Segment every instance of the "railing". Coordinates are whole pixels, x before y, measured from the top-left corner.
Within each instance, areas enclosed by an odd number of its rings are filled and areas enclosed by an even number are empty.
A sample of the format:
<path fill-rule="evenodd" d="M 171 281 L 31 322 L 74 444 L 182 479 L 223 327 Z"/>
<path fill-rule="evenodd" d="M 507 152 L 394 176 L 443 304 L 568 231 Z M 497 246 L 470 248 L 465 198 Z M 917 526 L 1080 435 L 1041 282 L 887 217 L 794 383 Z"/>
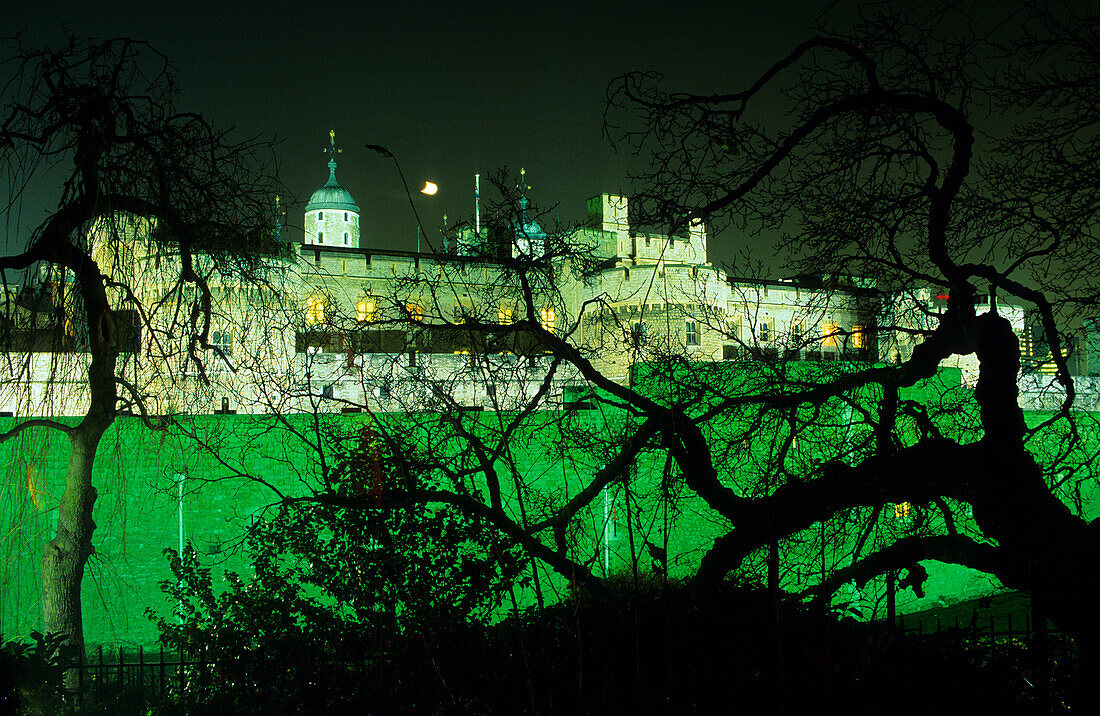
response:
<path fill-rule="evenodd" d="M 986 619 L 975 619 L 968 623 L 962 623 L 957 615 L 952 623 L 944 624 L 941 618 L 935 618 L 934 629 L 931 620 L 927 622 L 921 618 L 916 619 L 916 624 L 911 617 L 907 623 L 904 615 L 898 615 L 898 631 L 903 634 L 921 636 L 952 632 L 957 636 L 983 640 L 990 644 L 1013 642 L 1022 644 L 1030 647 L 1034 639 L 1046 636 L 1059 637 L 1062 633 L 1052 627 L 1042 630 L 1042 636 L 1038 636 L 1036 631 L 1032 627 L 1030 615 L 1025 615 L 1023 620 L 1017 619 L 1014 627 L 1012 614 L 1007 614 L 998 621 L 997 616 L 991 615 Z"/>
<path fill-rule="evenodd" d="M 101 646 L 76 664 L 79 700 L 87 705 L 120 702 L 145 705 L 216 684 L 222 678 L 219 662 L 213 658 L 182 652 L 165 651 L 164 647 L 148 652 L 143 647 L 127 650 L 123 647 L 105 649 Z M 350 678 L 354 680 L 381 665 L 381 660 L 371 656 L 349 659 L 322 655 L 303 654 L 304 658 L 290 667 L 292 671 L 303 667 L 312 673 L 311 686 L 318 688 L 341 685 Z"/>

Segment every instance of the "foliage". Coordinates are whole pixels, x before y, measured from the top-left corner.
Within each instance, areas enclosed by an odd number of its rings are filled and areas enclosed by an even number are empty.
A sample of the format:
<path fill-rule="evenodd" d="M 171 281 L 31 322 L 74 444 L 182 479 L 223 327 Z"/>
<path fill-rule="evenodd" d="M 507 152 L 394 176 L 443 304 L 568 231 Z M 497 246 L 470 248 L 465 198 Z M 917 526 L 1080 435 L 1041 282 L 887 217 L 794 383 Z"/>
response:
<path fill-rule="evenodd" d="M 248 537 L 251 577 L 225 572 L 223 586 L 214 583 L 211 568 L 203 566 L 190 545 L 181 556 L 168 549 L 174 580 L 162 582 L 162 589 L 178 606 L 175 616 L 150 615 L 159 627 L 163 644 L 214 665 L 212 674 L 189 681 L 187 698 L 227 700 L 237 705 L 293 699 L 302 704 L 321 697 L 318 689 L 353 677 L 363 665 L 415 644 L 464 630 L 492 615 L 517 576 L 514 550 L 499 548 L 497 535 L 477 520 L 450 508 L 416 506 L 398 510 L 381 506 L 393 481 L 400 480 L 406 489 L 422 489 L 431 478 L 393 457 L 395 446 L 381 447 L 373 431 L 366 428 L 339 457 L 325 487 L 333 499 L 322 493 L 307 501 L 287 501 L 254 526 Z M 401 464 L 396 470 L 382 469 L 383 464 Z"/>
<path fill-rule="evenodd" d="M 32 642 L 6 641 L 0 648 L 0 678 L 3 684 L 0 688 L 0 709 L 7 713 L 36 714 L 51 714 L 61 712 L 64 708 L 63 678 L 67 664 L 76 660 L 80 652 L 79 648 L 67 643 L 64 634 L 52 634 L 44 635 L 36 631 L 31 633 Z"/>

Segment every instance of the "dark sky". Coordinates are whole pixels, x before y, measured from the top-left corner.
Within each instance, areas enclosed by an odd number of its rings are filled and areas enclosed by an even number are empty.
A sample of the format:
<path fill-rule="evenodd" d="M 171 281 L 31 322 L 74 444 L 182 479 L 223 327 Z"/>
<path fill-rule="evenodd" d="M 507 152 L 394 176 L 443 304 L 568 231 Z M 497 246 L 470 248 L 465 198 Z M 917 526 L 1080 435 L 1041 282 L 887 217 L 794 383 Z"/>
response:
<path fill-rule="evenodd" d="M 126 36 L 149 41 L 175 64 L 182 92 L 178 108 L 202 113 L 221 125 L 235 125 L 244 134 L 266 133 L 280 139 L 281 178 L 300 201 L 325 182 L 328 129 L 335 129 L 343 152 L 338 176 L 361 206 L 365 245 L 413 248 L 416 227 L 392 164 L 363 149 L 365 143 L 383 144 L 398 155 L 411 185 L 430 178 L 442 187 L 435 199 L 417 198 L 425 226 L 438 228 L 445 213 L 451 221 L 473 214 L 473 174 L 526 167 L 532 197 L 540 206 L 559 204 L 558 217 L 565 222 L 582 219 L 585 199 L 602 191 L 629 192 L 628 173 L 638 163 L 622 149 L 617 153 L 600 132 L 608 80 L 630 70 L 655 70 L 666 74 L 669 87 L 705 92 L 735 89 L 810 34 L 807 25 L 827 7 L 835 20 L 853 9 L 855 2 L 737 0 L 724 3 L 608 2 L 415 3 L 139 2 L 85 2 L 22 3 L 5 11 L 5 35 L 22 29 L 26 46 L 61 45 L 62 24 L 79 37 Z M 714 247 L 719 258 L 732 252 Z M 300 204 L 292 222 L 300 224 Z"/>

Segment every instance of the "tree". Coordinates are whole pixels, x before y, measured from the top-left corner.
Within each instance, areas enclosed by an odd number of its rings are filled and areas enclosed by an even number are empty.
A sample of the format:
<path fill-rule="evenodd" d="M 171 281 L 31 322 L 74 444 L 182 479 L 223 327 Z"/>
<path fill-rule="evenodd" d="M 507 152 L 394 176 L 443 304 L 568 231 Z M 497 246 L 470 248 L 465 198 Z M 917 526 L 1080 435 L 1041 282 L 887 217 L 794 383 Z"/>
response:
<path fill-rule="evenodd" d="M 1100 636 L 1091 569 L 1100 531 L 1093 509 L 1096 461 L 1090 416 L 1074 409 L 1075 382 L 1061 351 L 1061 338 L 1096 301 L 1100 280 L 1093 257 L 1097 246 L 1095 16 L 1058 18 L 1025 6 L 1027 36 L 939 37 L 928 28 L 949 28 L 950 7 L 914 21 L 900 15 L 869 18 L 850 35 L 824 34 L 797 47 L 744 91 L 715 95 L 668 94 L 648 75 L 625 75 L 612 90 L 612 104 L 641 119 L 624 136 L 655 156 L 638 219 L 669 224 L 668 243 L 691 235 L 696 219 L 729 220 L 741 227 L 783 227 L 782 248 L 793 272 L 825 273 L 820 295 L 828 295 L 829 275 L 863 277 L 873 322 L 806 337 L 787 327 L 789 340 L 851 347 L 864 362 L 796 370 L 763 348 L 776 345 L 766 322 L 751 340 L 729 334 L 761 360 L 738 375 L 707 369 L 662 346 L 596 289 L 592 300 L 553 303 L 569 272 L 588 288 L 606 262 L 579 231 L 488 257 L 438 257 L 438 274 L 419 273 L 394 294 L 389 315 L 357 323 L 361 331 L 381 322 L 415 336 L 470 336 L 474 369 L 507 363 L 476 342 L 523 335 L 525 352 L 545 355 L 542 389 L 528 394 L 491 434 L 467 429 L 457 391 L 424 373 L 420 384 L 434 411 L 452 415 L 449 433 L 464 446 L 453 469 L 476 484 L 468 491 L 434 490 L 391 494 L 386 504 L 447 503 L 477 514 L 577 586 L 600 589 L 598 499 L 610 489 L 623 504 L 635 579 L 646 552 L 659 564 L 668 547 L 638 532 L 644 505 L 700 501 L 728 526 L 702 558 L 694 582 L 714 586 L 736 569 L 759 564 L 777 585 L 783 554 L 835 522 L 850 564 L 822 567 L 818 592 L 827 594 L 843 583 L 908 570 L 907 582 L 920 589 L 922 559 L 968 565 L 1023 591 L 1094 658 Z M 554 416 L 555 457 L 564 463 L 582 454 L 581 481 L 549 492 L 519 478 L 507 485 L 498 473 L 518 435 L 544 419 L 538 408 L 554 406 L 557 371 L 566 371 L 586 402 L 617 414 L 598 436 L 573 412 Z M 1028 306 L 1050 337 L 1064 399 L 1055 413 L 1029 425 L 1019 399 L 1020 345 L 1008 314 L 1012 303 Z M 494 299 L 458 317 L 462 265 L 494 264 Z M 614 345 L 654 362 L 649 382 L 607 373 L 603 348 Z M 941 364 L 960 358 L 974 361 L 973 388 L 935 386 Z M 1030 125 L 1031 115 L 987 117 L 986 106 L 1037 109 L 1056 108 L 1056 120 Z M 764 100 L 789 103 L 768 125 L 754 122 L 752 112 Z M 509 230 L 527 226 L 525 197 L 511 202 Z M 517 309 L 505 322 L 490 315 L 506 295 Z M 1022 55 L 1031 58 L 1032 73 L 1006 74 Z M 414 288 L 422 292 L 414 312 L 405 301 Z M 688 345 L 698 340 L 686 312 Z M 548 322 L 544 305 L 559 307 Z"/>
<path fill-rule="evenodd" d="M 1075 382 L 1062 352 L 1066 335 L 1096 306 L 1100 285 L 1097 263 L 1098 74 L 1096 13 L 1025 4 L 1012 13 L 1013 35 L 1003 29 L 950 36 L 950 28 L 978 24 L 952 7 L 866 18 L 851 34 L 825 34 L 802 43 L 743 90 L 711 95 L 666 92 L 654 75 L 626 74 L 612 88 L 612 107 L 632 114 L 622 136 L 654 157 L 642 198 L 648 219 L 682 224 L 685 217 L 725 220 L 748 230 L 783 228 L 782 248 L 790 270 L 868 276 L 897 296 L 914 296 L 918 286 L 933 287 L 944 303 L 907 301 L 922 318 L 904 321 L 898 304 L 883 314 L 876 333 L 900 346 L 897 365 L 866 367 L 803 390 L 789 380 L 725 400 L 727 405 L 752 404 L 798 423 L 804 411 L 858 390 L 871 390 L 879 405 L 859 418 L 871 431 L 860 451 L 824 460 L 817 468 L 790 471 L 777 457 L 773 487 L 752 500 L 725 482 L 699 441 L 698 420 L 675 415 L 670 440 L 688 483 L 733 524 L 703 560 L 698 580 L 717 581 L 761 547 L 852 509 L 879 515 L 888 504 L 918 505 L 932 516 L 924 530 L 888 541 L 825 582 L 827 587 L 932 559 L 971 566 L 1025 592 L 1094 659 L 1100 646 L 1100 624 L 1094 607 L 1093 557 L 1100 546 L 1100 521 L 1082 505 L 1081 495 L 1095 489 L 1095 453 L 1079 453 L 1083 415 L 1074 410 Z M 1038 424 L 1028 424 L 1019 402 L 1020 344 L 999 303 L 1027 305 L 1050 338 L 1063 398 L 1060 409 Z M 974 354 L 978 378 L 973 390 L 977 440 L 955 433 L 960 426 L 930 418 L 930 406 L 905 395 L 905 390 L 934 375 L 941 361 Z M 964 529 L 957 521 L 961 509 L 972 510 L 973 523 Z"/>
<path fill-rule="evenodd" d="M 17 413 L 14 426 L 0 437 L 4 442 L 33 429 L 64 433 L 71 446 L 58 512 L 56 535 L 46 544 L 42 564 L 43 631 L 63 634 L 70 643 L 82 645 L 80 589 L 85 566 L 93 550 L 94 460 L 102 435 L 118 417 L 137 416 L 154 429 L 166 423 L 155 416 L 168 410 L 136 376 L 176 374 L 182 360 L 190 360 L 202 376 L 211 357 L 226 357 L 212 335 L 212 284 L 222 275 L 264 280 L 266 260 L 277 252 L 270 201 L 277 186 L 267 170 L 269 143 L 260 139 L 236 140 L 194 113 L 177 111 L 173 103 L 177 89 L 167 60 L 142 42 L 119 39 L 84 43 L 72 40 L 59 49 L 29 50 L 16 45 L 4 91 L 0 144 L 9 192 L 4 214 L 6 254 L 0 260 L 5 282 L 3 327 L 6 403 Z M 141 282 L 147 268 L 163 260 L 175 273 L 153 291 Z M 25 230 L 23 222 L 46 205 L 46 219 Z M 23 290 L 9 292 L 7 280 L 22 271 Z M 80 415 L 76 421 L 58 420 L 50 415 Z"/>

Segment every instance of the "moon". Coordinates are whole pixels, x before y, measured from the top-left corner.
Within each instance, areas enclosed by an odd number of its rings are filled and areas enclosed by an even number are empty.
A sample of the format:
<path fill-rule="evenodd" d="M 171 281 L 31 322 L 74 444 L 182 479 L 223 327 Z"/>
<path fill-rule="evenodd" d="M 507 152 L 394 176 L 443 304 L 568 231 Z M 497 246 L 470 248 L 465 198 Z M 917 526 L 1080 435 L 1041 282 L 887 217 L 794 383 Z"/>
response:
<path fill-rule="evenodd" d="M 438 190 L 438 186 L 434 183 L 430 181 L 425 181 L 424 187 L 420 190 L 423 194 L 431 196 L 436 194 Z"/>

